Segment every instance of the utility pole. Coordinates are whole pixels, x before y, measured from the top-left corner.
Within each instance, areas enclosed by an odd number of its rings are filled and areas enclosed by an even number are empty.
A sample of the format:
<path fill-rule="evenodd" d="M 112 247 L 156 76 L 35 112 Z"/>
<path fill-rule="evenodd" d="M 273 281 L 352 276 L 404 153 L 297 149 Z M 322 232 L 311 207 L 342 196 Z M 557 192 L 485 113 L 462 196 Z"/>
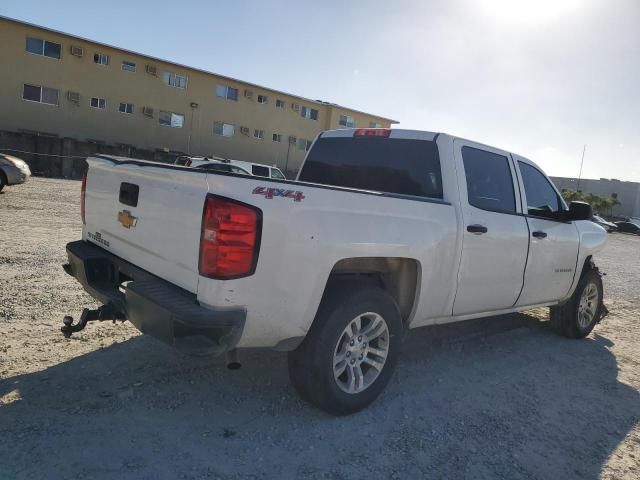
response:
<path fill-rule="evenodd" d="M 586 143 L 583 148 L 583 150 L 581 162 L 580 167 L 578 180 L 577 185 L 577 191 L 580 192 L 580 184 L 583 166 L 584 159 L 586 148 Z"/>

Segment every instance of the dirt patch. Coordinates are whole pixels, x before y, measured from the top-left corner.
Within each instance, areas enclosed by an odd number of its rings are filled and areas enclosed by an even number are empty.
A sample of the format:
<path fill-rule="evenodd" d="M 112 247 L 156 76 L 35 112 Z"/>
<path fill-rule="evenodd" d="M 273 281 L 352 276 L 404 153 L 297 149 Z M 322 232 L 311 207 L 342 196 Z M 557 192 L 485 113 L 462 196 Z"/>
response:
<path fill-rule="evenodd" d="M 303 404 L 287 381 L 286 355 L 268 351 L 253 351 L 242 354 L 243 368 L 236 372 L 227 371 L 222 362 L 189 358 L 143 335 L 129 325 L 95 324 L 68 341 L 58 332 L 63 314 L 79 314 L 82 307 L 96 304 L 59 266 L 65 261 L 65 243 L 80 238 L 79 182 L 33 178 L 26 184 L 10 188 L 0 198 L 0 478 L 113 478 L 121 479 L 280 478 L 373 478 L 639 479 L 640 473 L 640 237 L 614 234 L 597 262 L 605 272 L 605 295 L 612 314 L 583 342 L 556 337 L 547 327 L 545 310 L 410 332 L 396 375 L 381 398 L 365 411 L 346 418 L 332 418 Z"/>

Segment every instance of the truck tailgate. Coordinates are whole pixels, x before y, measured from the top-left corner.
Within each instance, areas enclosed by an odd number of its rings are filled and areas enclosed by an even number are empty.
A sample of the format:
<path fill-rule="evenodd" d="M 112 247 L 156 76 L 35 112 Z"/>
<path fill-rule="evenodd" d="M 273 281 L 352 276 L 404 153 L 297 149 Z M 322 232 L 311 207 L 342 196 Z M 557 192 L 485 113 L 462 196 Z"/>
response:
<path fill-rule="evenodd" d="M 100 157 L 90 157 L 85 196 L 85 220 L 84 239 L 95 244 L 149 272 L 161 278 L 192 292 L 197 292 L 199 245 L 203 207 L 208 188 L 206 173 L 184 169 L 155 166 L 150 162 L 119 162 Z"/>

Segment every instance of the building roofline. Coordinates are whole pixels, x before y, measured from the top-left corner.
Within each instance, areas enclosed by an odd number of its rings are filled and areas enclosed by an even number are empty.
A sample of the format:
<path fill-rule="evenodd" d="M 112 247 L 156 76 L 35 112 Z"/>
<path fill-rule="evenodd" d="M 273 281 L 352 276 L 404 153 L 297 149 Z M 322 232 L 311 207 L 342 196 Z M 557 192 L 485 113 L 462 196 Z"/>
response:
<path fill-rule="evenodd" d="M 199 68 L 190 66 L 173 61 L 120 47 L 72 34 L 51 28 L 43 26 L 6 16 L 0 14 L 0 20 L 4 20 L 18 24 L 43 30 L 93 44 L 118 50 L 122 52 L 147 58 L 154 61 L 161 62 L 182 68 L 218 77 L 224 79 L 244 84 L 255 88 L 259 88 L 268 91 L 298 98 L 307 102 L 319 105 L 341 108 L 350 112 L 361 114 L 388 121 L 392 124 L 398 124 L 399 121 L 378 115 L 365 112 L 334 103 L 320 100 L 316 100 L 272 88 L 253 83 Z"/>

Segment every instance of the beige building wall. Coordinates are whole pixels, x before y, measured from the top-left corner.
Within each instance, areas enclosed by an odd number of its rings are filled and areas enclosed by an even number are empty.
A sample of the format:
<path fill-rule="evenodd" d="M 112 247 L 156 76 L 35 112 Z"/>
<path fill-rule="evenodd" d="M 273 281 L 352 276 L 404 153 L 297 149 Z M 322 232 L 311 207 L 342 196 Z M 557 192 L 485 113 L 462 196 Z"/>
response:
<path fill-rule="evenodd" d="M 299 166 L 306 152 L 300 143 L 290 144 L 289 137 L 311 141 L 321 131 L 333 128 L 343 128 L 339 123 L 341 114 L 355 119 L 355 127 L 368 127 L 373 124 L 388 128 L 394 120 L 360 112 L 333 104 L 311 100 L 105 45 L 47 29 L 0 17 L 0 66 L 3 72 L 0 84 L 0 129 L 12 131 L 34 131 L 82 140 L 126 144 L 145 149 L 166 149 L 200 155 L 214 155 L 275 165 L 293 171 Z M 27 101 L 22 98 L 24 84 L 55 88 L 60 92 L 57 106 Z M 61 59 L 56 59 L 27 52 L 26 40 L 28 36 L 61 44 Z M 182 129 L 159 125 L 160 110 L 185 115 Z M 187 76 L 187 85 L 185 89 L 169 86 L 163 80 L 164 71 Z M 224 85 L 238 89 L 238 101 L 216 97 L 216 85 Z M 235 132 L 232 138 L 215 135 L 212 130 L 216 121 L 234 125 Z M 303 118 L 300 113 L 302 106 L 318 110 L 318 120 Z M 106 108 L 102 110 L 90 106 L 91 96 L 106 99 Z M 94 53 L 109 55 L 109 65 L 101 65 L 94 62 Z M 133 103 L 133 114 L 119 113 L 119 102 Z M 136 73 L 123 70 L 122 61 L 135 62 Z M 79 104 L 68 100 L 68 92 L 80 93 Z M 71 54 L 71 46 L 82 47 L 82 58 Z M 153 117 L 143 116 L 143 107 L 153 108 Z M 255 129 L 264 131 L 264 139 L 254 138 Z M 258 94 L 267 97 L 267 104 L 258 104 Z M 271 140 L 274 133 L 281 134 L 281 143 Z M 155 67 L 157 75 L 148 74 L 147 67 Z M 276 100 L 284 101 L 284 108 L 276 108 Z M 242 134 L 240 127 L 249 127 L 248 135 Z"/>

